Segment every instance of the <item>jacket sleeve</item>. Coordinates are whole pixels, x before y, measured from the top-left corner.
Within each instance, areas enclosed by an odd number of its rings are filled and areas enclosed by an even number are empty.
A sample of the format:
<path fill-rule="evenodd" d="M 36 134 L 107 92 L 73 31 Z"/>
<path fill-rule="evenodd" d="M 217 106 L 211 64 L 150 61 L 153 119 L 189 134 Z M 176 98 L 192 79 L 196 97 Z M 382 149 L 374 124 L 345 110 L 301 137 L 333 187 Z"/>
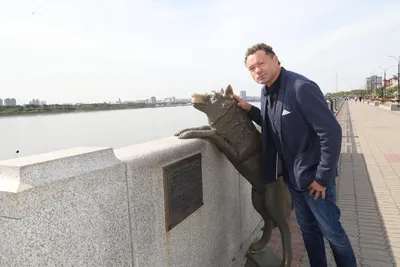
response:
<path fill-rule="evenodd" d="M 336 176 L 337 172 L 338 163 L 340 155 L 342 138 L 342 130 L 340 125 L 334 115 L 330 110 L 328 106 L 325 98 L 319 87 L 314 82 L 306 82 L 300 86 L 296 91 L 296 95 L 298 105 L 305 118 L 320 138 L 321 152 L 321 156 L 319 164 L 317 168 L 315 180 L 322 186 L 327 187 Z"/>
<path fill-rule="evenodd" d="M 261 110 L 257 107 L 252 105 L 249 111 L 247 111 L 248 116 L 256 123 L 260 126 L 261 126 L 262 119 L 261 114 Z"/>

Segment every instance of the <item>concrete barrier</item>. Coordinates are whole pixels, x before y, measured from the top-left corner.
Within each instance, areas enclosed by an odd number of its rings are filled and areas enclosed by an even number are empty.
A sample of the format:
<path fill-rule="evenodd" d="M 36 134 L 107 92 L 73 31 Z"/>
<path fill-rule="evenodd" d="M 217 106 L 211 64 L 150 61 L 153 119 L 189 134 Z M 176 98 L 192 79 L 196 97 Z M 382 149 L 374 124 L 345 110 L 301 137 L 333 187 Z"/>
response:
<path fill-rule="evenodd" d="M 400 110 L 400 106 L 397 105 L 399 104 L 392 102 L 387 102 L 378 106 L 380 107 L 387 110 L 392 111 L 396 111 Z"/>
<path fill-rule="evenodd" d="M 0 266 L 128 266 L 132 265 L 131 243 L 126 188 L 125 164 L 116 158 L 112 149 L 92 148 L 78 148 L 24 158 L 14 159 L 0 162 L 0 235 Z"/>
<path fill-rule="evenodd" d="M 374 106 L 379 106 L 380 104 L 380 102 L 378 101 L 369 101 L 368 104 Z"/>
<path fill-rule="evenodd" d="M 260 227 L 261 219 L 251 205 L 251 188 L 247 181 L 241 177 L 224 155 L 210 143 L 200 140 L 182 140 L 173 137 L 114 150 L 109 148 L 78 148 L 0 162 L 0 266 L 144 266 L 243 266 L 245 252 L 255 237 L 256 230 Z M 183 206 L 190 192 L 184 190 L 196 190 L 197 199 L 192 199 L 189 214 L 184 214 L 184 207 L 178 206 L 180 200 Z M 183 159 L 189 159 L 193 156 L 198 161 L 168 172 L 165 168 Z M 189 179 L 196 179 L 197 188 L 187 188 L 183 186 Z M 196 170 L 197 174 L 175 173 L 192 168 Z M 178 179 L 174 181 L 173 171 Z"/>

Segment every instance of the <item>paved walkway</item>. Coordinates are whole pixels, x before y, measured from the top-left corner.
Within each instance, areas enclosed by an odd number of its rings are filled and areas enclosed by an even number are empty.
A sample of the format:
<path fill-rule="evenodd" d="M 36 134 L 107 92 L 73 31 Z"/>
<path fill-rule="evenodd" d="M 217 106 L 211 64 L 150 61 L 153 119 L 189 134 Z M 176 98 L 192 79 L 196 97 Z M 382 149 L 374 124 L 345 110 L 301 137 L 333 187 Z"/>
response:
<path fill-rule="evenodd" d="M 400 226 L 395 225 L 400 222 L 400 112 L 392 112 L 360 102 L 348 101 L 342 108 L 337 118 L 342 126 L 343 132 L 342 150 L 338 183 L 338 204 L 342 212 L 341 221 L 349 236 L 356 254 L 358 265 L 363 267 L 400 266 Z M 294 267 L 300 266 L 305 267 L 309 266 L 307 255 L 304 251 L 304 246 L 297 223 L 293 217 L 292 224 Z M 269 246 L 280 252 L 280 244 L 279 231 L 275 229 Z M 336 267 L 328 242 L 326 244 L 329 266 Z"/>
<path fill-rule="evenodd" d="M 400 266 L 400 227 L 396 225 L 400 220 L 400 113 L 392 112 L 364 103 L 351 101 L 344 105 L 337 117 L 342 126 L 343 134 L 342 152 L 340 166 L 340 173 L 338 181 L 338 203 L 342 212 L 341 220 L 351 240 L 358 262 L 358 266 L 372 267 L 389 266 Z M 328 245 L 326 247 L 329 254 L 329 266 L 336 266 L 330 249 Z M 309 266 L 306 255 L 302 260 L 302 266 Z"/>

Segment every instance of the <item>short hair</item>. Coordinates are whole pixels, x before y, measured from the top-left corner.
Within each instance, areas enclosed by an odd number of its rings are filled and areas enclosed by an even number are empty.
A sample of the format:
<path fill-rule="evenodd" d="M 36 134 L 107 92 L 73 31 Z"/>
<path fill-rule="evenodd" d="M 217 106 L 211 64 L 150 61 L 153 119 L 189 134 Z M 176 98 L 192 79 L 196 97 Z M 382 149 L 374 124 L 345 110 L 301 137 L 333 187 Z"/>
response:
<path fill-rule="evenodd" d="M 244 62 L 246 65 L 248 56 L 249 56 L 261 50 L 265 52 L 268 56 L 272 58 L 275 54 L 276 55 L 272 47 L 264 43 L 257 43 L 247 49 L 245 56 Z M 279 60 L 278 61 L 279 66 L 281 64 Z"/>

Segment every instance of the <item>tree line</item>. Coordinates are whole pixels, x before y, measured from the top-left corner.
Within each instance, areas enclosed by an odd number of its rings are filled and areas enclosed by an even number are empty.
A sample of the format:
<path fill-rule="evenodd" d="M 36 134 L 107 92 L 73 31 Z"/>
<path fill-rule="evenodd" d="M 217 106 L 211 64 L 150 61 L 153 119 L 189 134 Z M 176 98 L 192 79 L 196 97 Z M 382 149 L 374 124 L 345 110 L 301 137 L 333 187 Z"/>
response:
<path fill-rule="evenodd" d="M 0 116 L 15 115 L 30 114 L 53 113 L 78 112 L 94 111 L 111 110 L 128 109 L 145 108 L 149 108 L 156 107 L 156 104 L 148 103 L 123 103 L 119 104 L 101 103 L 94 103 L 92 104 L 59 104 L 41 105 L 7 106 L 0 106 Z M 181 104 L 185 104 L 178 101 L 178 103 L 164 103 L 158 104 L 161 106 L 172 106 Z"/>
<path fill-rule="evenodd" d="M 383 93 L 383 89 L 385 91 L 384 95 L 387 97 L 395 97 L 397 93 L 397 86 L 392 86 L 385 89 L 383 88 L 385 87 L 376 88 L 371 90 L 361 89 L 355 89 L 347 91 L 341 91 L 333 93 L 327 93 L 326 96 L 327 98 L 332 97 L 341 97 L 345 96 L 354 95 L 364 97 L 371 95 L 378 97 L 382 97 Z"/>

